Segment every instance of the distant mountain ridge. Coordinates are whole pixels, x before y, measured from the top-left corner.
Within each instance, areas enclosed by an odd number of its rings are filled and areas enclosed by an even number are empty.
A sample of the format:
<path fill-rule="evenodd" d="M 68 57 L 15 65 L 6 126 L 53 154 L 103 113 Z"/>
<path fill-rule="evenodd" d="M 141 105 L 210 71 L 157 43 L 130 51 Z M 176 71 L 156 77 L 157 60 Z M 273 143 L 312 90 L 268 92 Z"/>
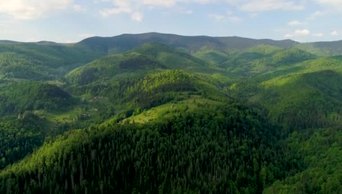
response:
<path fill-rule="evenodd" d="M 290 40 L 283 40 L 277 41 L 269 39 L 254 39 L 238 37 L 221 37 L 199 36 L 184 36 L 172 34 L 150 33 L 144 33 L 142 34 L 123 34 L 118 36 L 110 37 L 92 37 L 82 40 L 76 44 L 79 45 L 86 46 L 97 50 L 106 51 L 124 51 L 129 50 L 147 43 L 158 43 L 163 44 L 174 47 L 182 48 L 186 49 L 190 51 L 195 51 L 200 49 L 206 47 L 223 50 L 240 49 L 245 49 L 256 46 L 261 44 L 265 44 L 279 47 L 284 48 L 289 48 L 300 43 Z"/>
<path fill-rule="evenodd" d="M 259 45 L 269 45 L 285 49 L 295 47 L 320 56 L 333 56 L 342 55 L 342 40 L 336 41 L 325 41 L 302 43 L 289 39 L 280 40 L 264 39 L 257 39 L 234 36 L 218 37 L 201 35 L 189 36 L 152 32 L 147 33 L 133 34 L 125 34 L 109 37 L 105 37 L 97 36 L 86 38 L 78 42 L 69 44 L 52 42 L 48 40 L 47 41 L 31 42 L 23 42 L 8 40 L 0 40 L 0 45 L 25 45 L 29 44 L 33 45 L 50 46 L 72 46 L 80 48 L 81 47 L 92 50 L 98 54 L 103 54 L 123 52 L 139 47 L 147 43 L 158 43 L 188 51 L 189 52 L 195 52 L 202 49 L 211 49 L 225 51 L 244 50 L 255 47 Z"/>
<path fill-rule="evenodd" d="M 342 55 L 342 40 L 338 41 L 326 41 L 316 42 L 302 43 L 288 39 L 281 40 L 263 39 L 256 39 L 233 36 L 222 37 L 200 36 L 187 36 L 172 34 L 167 34 L 152 32 L 151 33 L 133 34 L 126 34 L 110 37 L 102 37 L 96 36 L 87 38 L 75 44 L 78 46 L 84 46 L 98 51 L 107 53 L 112 52 L 120 52 L 127 51 L 147 43 L 155 43 L 164 44 L 169 46 L 187 50 L 189 52 L 195 52 L 203 48 L 227 51 L 238 50 L 243 50 L 255 47 L 259 45 L 268 45 L 286 49 L 294 47 L 298 48 L 319 56 L 331 56 Z"/>

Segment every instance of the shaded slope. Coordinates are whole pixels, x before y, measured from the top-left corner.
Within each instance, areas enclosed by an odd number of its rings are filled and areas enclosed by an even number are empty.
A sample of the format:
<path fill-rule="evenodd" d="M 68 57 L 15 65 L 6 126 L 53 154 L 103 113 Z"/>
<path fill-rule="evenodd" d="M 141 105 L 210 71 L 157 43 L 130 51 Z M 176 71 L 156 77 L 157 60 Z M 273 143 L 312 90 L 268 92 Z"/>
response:
<path fill-rule="evenodd" d="M 157 44 L 145 44 L 133 50 L 120 54 L 114 54 L 101 58 L 79 68 L 73 70 L 65 77 L 73 83 L 82 85 L 102 80 L 109 80 L 116 77 L 134 75 L 144 74 L 150 71 L 153 71 L 165 69 L 181 69 L 198 72 L 202 71 L 207 72 L 213 72 L 218 71 L 215 66 L 211 66 L 205 62 L 190 55 L 165 45 Z"/>
<path fill-rule="evenodd" d="M 0 136 L 1 140 L 0 145 L 0 169 L 2 169 L 8 165 L 12 164 L 24 158 L 28 154 L 33 152 L 33 150 L 42 145 L 45 137 L 49 134 L 52 130 L 48 124 L 45 120 L 35 115 L 30 112 L 26 112 L 22 114 L 21 113 L 20 118 L 14 117 L 2 117 L 0 120 Z"/>
<path fill-rule="evenodd" d="M 297 194 L 302 193 L 318 193 L 316 194 L 335 193 L 337 194 L 342 192 L 342 133 L 341 128 L 330 128 L 326 129 L 316 129 L 310 136 L 299 133 L 295 133 L 290 136 L 288 142 L 292 149 L 301 156 L 306 168 L 293 176 L 290 176 L 283 180 L 277 181 L 264 191 L 265 194 L 272 193 Z"/>
<path fill-rule="evenodd" d="M 40 80 L 44 80 L 56 78 L 54 76 L 59 72 L 55 69 L 51 68 L 47 66 L 44 66 L 42 62 L 30 57 L 23 55 L 10 52 L 3 52 L 1 53 L 0 54 L 0 75 L 1 79 L 19 79 Z"/>
<path fill-rule="evenodd" d="M 66 78 L 73 83 L 81 85 L 90 84 L 90 83 L 102 80 L 109 80 L 120 74 L 139 73 L 140 71 L 145 72 L 150 71 L 148 70 L 162 69 L 165 67 L 157 61 L 152 59 L 148 57 L 135 52 L 130 52 L 130 53 L 110 55 L 103 58 L 101 58 L 81 67 L 73 70 L 66 75 Z"/>
<path fill-rule="evenodd" d="M 71 106 L 74 101 L 71 95 L 63 90 L 57 86 L 45 83 L 35 82 L 17 82 L 7 84 L 1 88 L 0 95 L 0 100 L 1 114 L 17 114 L 23 112 L 27 110 L 37 110 L 41 109 L 48 110 L 61 110 L 70 106 Z"/>

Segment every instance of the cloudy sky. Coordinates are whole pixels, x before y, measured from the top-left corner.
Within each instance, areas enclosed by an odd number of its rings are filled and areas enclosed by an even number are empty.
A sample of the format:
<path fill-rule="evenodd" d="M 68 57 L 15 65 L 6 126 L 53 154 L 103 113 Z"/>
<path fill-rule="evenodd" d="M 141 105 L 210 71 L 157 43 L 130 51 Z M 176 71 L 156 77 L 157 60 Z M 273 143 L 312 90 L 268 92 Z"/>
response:
<path fill-rule="evenodd" d="M 49 40 L 59 42 L 75 42 L 90 36 L 112 36 L 127 33 L 157 32 L 187 35 L 232 36 L 238 36 L 254 38 L 291 39 L 304 42 L 313 41 L 342 40 L 342 0 L 0 0 L 0 39 L 23 41 L 32 41 Z"/>

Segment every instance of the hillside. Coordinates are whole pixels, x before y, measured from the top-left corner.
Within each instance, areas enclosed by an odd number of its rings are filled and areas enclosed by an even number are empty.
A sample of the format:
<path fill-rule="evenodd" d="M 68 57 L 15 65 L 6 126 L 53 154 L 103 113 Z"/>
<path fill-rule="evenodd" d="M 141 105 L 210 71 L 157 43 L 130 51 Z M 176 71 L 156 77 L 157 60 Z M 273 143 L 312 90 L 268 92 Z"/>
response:
<path fill-rule="evenodd" d="M 147 33 L 143 34 L 125 34 L 113 37 L 91 37 L 74 44 L 62 44 L 50 42 L 27 43 L 0 41 L 0 193 L 203 193 L 342 193 L 341 183 L 340 162 L 342 115 L 342 63 L 340 41 L 332 42 L 303 43 L 287 40 L 252 39 L 236 37 L 183 36 L 170 34 Z"/>
<path fill-rule="evenodd" d="M 306 50 L 314 54 L 322 56 L 337 56 L 342 54 L 342 48 L 341 50 L 342 45 L 342 41 L 333 41 L 329 42 L 318 42 L 301 44 L 297 45 L 298 48 Z"/>
<path fill-rule="evenodd" d="M 47 143 L 35 153 L 12 168 L 5 169 L 0 175 L 0 182 L 4 183 L 0 189 L 2 193 L 9 190 L 15 193 L 38 192 L 50 192 L 59 193 L 70 192 L 75 193 L 92 192 L 118 192 L 130 193 L 135 191 L 144 192 L 196 192 L 200 191 L 217 192 L 225 192 L 229 188 L 229 192 L 247 192 L 251 193 L 260 192 L 264 184 L 268 184 L 272 179 L 283 175 L 274 169 L 272 165 L 282 166 L 282 162 L 277 160 L 279 152 L 274 146 L 278 137 L 274 134 L 275 128 L 263 121 L 253 112 L 239 105 L 233 104 L 218 103 L 195 98 L 193 103 L 172 104 L 167 117 L 159 113 L 158 107 L 148 114 L 158 114 L 158 119 L 139 125 L 133 125 L 125 124 L 74 131 L 58 138 L 53 142 Z M 211 104 L 211 109 L 204 108 Z M 134 120 L 141 116 L 136 114 Z M 15 178 L 9 178 L 18 173 Z M 251 151 L 249 147 L 255 148 Z M 6 185 L 5 181 L 9 181 Z"/>
<path fill-rule="evenodd" d="M 324 128 L 315 130 L 312 135 L 308 137 L 304 135 L 297 133 L 292 134 L 289 140 L 288 144 L 301 155 L 302 159 L 307 167 L 304 171 L 300 172 L 281 181 L 277 181 L 266 189 L 264 193 L 336 193 L 340 193 L 342 190 L 341 186 L 342 170 L 341 146 L 342 138 L 341 128 Z"/>

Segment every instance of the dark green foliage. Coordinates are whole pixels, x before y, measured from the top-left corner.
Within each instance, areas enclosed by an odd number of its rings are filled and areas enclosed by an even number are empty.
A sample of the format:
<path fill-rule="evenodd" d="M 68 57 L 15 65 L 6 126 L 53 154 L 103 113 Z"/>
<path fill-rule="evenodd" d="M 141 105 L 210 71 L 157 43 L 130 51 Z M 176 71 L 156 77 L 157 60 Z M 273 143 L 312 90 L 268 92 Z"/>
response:
<path fill-rule="evenodd" d="M 27 154 L 32 152 L 36 148 L 42 144 L 45 136 L 47 132 L 44 128 L 46 126 L 46 122 L 40 118 L 33 114 L 29 112 L 24 113 L 19 115 L 18 119 L 12 118 L 5 118 L 0 121 L 0 170 L 9 164 L 10 164 L 23 158 Z"/>
<path fill-rule="evenodd" d="M 265 190 L 265 193 L 319 193 L 323 194 L 328 193 L 335 193 L 337 194 L 342 192 L 342 133 L 340 128 L 329 128 L 327 129 L 318 129 L 308 134 L 303 134 L 295 132 L 289 137 L 288 143 L 293 151 L 300 155 L 301 159 L 304 163 L 306 169 L 301 172 L 289 177 L 282 181 L 277 181 L 270 187 Z"/>
<path fill-rule="evenodd" d="M 72 105 L 75 101 L 70 94 L 64 91 L 60 88 L 54 85 L 44 83 L 36 82 L 21 82 L 15 83 L 15 82 L 7 85 L 1 88 L 0 97 L 0 114 L 18 113 L 16 114 L 23 112 L 27 110 L 37 110 L 41 109 L 48 110 L 59 110 L 64 109 Z"/>
<path fill-rule="evenodd" d="M 187 192 L 196 193 L 200 192 L 209 193 L 260 193 L 265 185 L 269 183 L 279 176 L 283 176 L 285 172 L 277 170 L 274 166 L 282 167 L 282 164 L 276 128 L 268 123 L 255 113 L 238 105 L 233 105 L 207 109 L 200 112 L 177 113 L 173 118 L 142 126 L 110 126 L 98 129 L 93 128 L 72 133 L 67 136 L 58 138 L 55 142 L 47 144 L 35 154 L 15 167 L 5 170 L 0 176 L 0 182 L 4 183 L 0 188 L 1 193 L 28 193 L 32 192 L 77 193 L 89 192 L 110 193 L 114 192 L 125 193 L 137 192 L 142 193 L 182 193 Z"/>
<path fill-rule="evenodd" d="M 294 64 L 311 59 L 315 58 L 315 55 L 309 53 L 303 50 L 297 49 L 286 49 L 286 50 L 279 52 L 275 53 L 272 57 L 272 61 L 273 65 L 277 66 L 278 65 L 289 65 Z"/>
<path fill-rule="evenodd" d="M 342 125 L 342 56 L 328 57 L 341 53 L 340 42 L 303 44 L 291 41 L 256 40 L 236 37 L 224 37 L 220 38 L 201 36 L 191 37 L 153 33 L 136 35 L 125 35 L 109 38 L 93 37 L 76 44 L 60 44 L 51 42 L 25 43 L 0 41 L 0 193 L 263 193 L 341 193 L 341 136 L 340 129 Z"/>

